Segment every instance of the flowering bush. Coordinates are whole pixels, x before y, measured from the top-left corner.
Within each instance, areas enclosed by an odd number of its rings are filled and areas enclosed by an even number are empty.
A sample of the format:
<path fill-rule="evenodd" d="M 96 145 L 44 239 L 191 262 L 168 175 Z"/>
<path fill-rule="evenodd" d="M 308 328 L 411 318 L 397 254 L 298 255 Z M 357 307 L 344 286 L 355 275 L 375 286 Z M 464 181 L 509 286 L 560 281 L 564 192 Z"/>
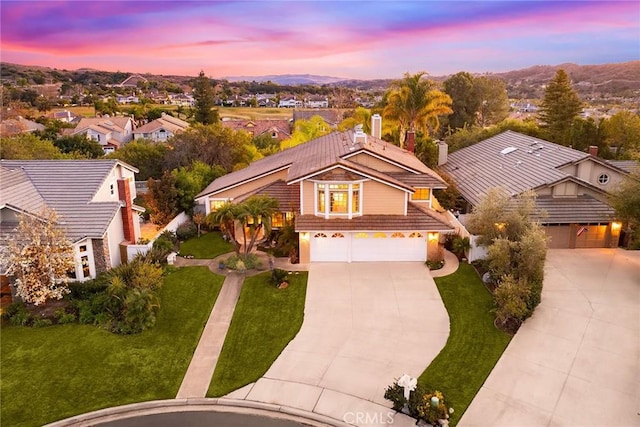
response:
<path fill-rule="evenodd" d="M 449 411 L 445 404 L 444 398 L 441 392 L 437 391 L 424 394 L 419 400 L 416 410 L 418 417 L 433 425 L 435 425 L 438 420 L 442 420 L 448 418 Z M 438 401 L 437 405 L 433 405 L 432 398 L 436 397 Z"/>
<path fill-rule="evenodd" d="M 423 420 L 434 426 L 447 424 L 444 420 L 448 419 L 450 414 L 454 412 L 453 408 L 449 408 L 446 404 L 443 394 L 439 391 L 426 391 L 420 384 L 411 392 L 408 402 L 404 395 L 404 388 L 398 384 L 398 381 L 394 381 L 394 383 L 388 387 L 385 392 L 384 397 L 392 402 L 394 410 L 399 411 L 403 409 L 405 404 L 407 404 L 409 413 L 412 417 Z M 438 400 L 436 406 L 432 400 L 435 396 Z"/>

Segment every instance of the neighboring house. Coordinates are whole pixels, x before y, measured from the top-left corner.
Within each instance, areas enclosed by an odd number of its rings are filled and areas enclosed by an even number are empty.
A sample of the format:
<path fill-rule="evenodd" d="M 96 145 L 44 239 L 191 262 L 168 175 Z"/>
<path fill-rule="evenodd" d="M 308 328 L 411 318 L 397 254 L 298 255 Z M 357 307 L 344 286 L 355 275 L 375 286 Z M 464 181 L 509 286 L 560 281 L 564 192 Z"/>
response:
<path fill-rule="evenodd" d="M 303 102 L 302 100 L 298 100 L 294 97 L 285 97 L 280 100 L 278 104 L 278 108 L 302 108 L 303 106 Z"/>
<path fill-rule="evenodd" d="M 171 105 L 175 105 L 187 107 L 191 107 L 195 106 L 195 99 L 192 95 L 184 94 L 179 94 L 175 95 L 169 95 Z"/>
<path fill-rule="evenodd" d="M 441 144 L 445 149 L 440 158 L 441 169 L 451 176 L 462 196 L 468 202 L 467 211 L 480 202 L 490 188 L 503 187 L 512 197 L 532 189 L 537 195 L 536 203 L 538 208 L 547 213 L 542 215 L 540 220 L 551 239 L 548 247 L 555 248 L 607 247 L 617 247 L 622 223 L 614 221 L 616 212 L 607 203 L 607 192 L 623 179 L 631 165 L 606 161 L 597 157 L 597 147 L 592 147 L 590 154 L 511 131 L 507 131 L 493 137 L 452 153 L 446 156 L 446 145 Z"/>
<path fill-rule="evenodd" d="M 55 111 L 49 115 L 49 117 L 66 123 L 70 123 L 74 121 L 75 120 L 77 116 L 72 112 L 67 110 L 62 110 L 64 111 Z"/>
<path fill-rule="evenodd" d="M 31 133 L 37 131 L 41 131 L 45 130 L 45 126 L 41 124 L 24 118 L 20 116 L 3 120 L 0 123 L 0 136 L 4 137 L 8 137 L 17 135 L 23 133 Z"/>
<path fill-rule="evenodd" d="M 454 232 L 453 228 L 444 215 L 436 211 L 437 201 L 433 198 L 432 190 L 446 188 L 446 183 L 436 173 L 427 167 L 410 152 L 364 133 L 358 128 L 354 131 L 334 132 L 256 161 L 247 167 L 216 179 L 195 198 L 197 202 L 204 205 L 207 215 L 229 201 L 237 203 L 253 195 L 268 195 L 279 200 L 280 210 L 271 220 L 275 228 L 282 226 L 286 219 L 293 219 L 299 236 L 301 262 L 404 261 L 422 261 L 441 257 L 439 246 L 440 234 Z M 374 134 L 379 135 L 381 128 L 374 128 Z"/>
<path fill-rule="evenodd" d="M 138 139 L 143 138 L 152 140 L 156 142 L 163 142 L 177 134 L 184 131 L 189 127 L 189 123 L 182 120 L 163 113 L 161 117 L 143 125 L 133 131 L 133 135 L 134 139 Z"/>
<path fill-rule="evenodd" d="M 224 120 L 220 123 L 225 127 L 232 129 L 236 131 L 242 130 L 248 133 L 253 137 L 260 136 L 266 134 L 271 136 L 271 138 L 281 141 L 288 139 L 291 137 L 288 120 Z"/>
<path fill-rule="evenodd" d="M 78 123 L 75 129 L 69 130 L 70 135 L 84 134 L 89 139 L 97 141 L 103 148 L 105 154 L 114 151 L 133 139 L 133 122 L 131 118 L 127 117 L 110 117 L 106 116 L 99 118 L 82 118 Z"/>
<path fill-rule="evenodd" d="M 310 96 L 306 99 L 305 100 L 304 106 L 307 108 L 328 108 L 329 106 L 329 102 L 327 97 L 326 96 L 314 95 L 315 96 Z"/>
<path fill-rule="evenodd" d="M 339 110 L 325 109 L 303 110 L 296 109 L 293 113 L 293 121 L 294 125 L 297 120 L 309 120 L 314 116 L 318 116 L 322 117 L 327 124 L 333 129 L 337 128 L 338 124 L 343 120 L 343 114 Z"/>
<path fill-rule="evenodd" d="M 126 253 L 125 245 L 137 242 L 140 232 L 138 212 L 145 210 L 134 205 L 133 201 L 136 196 L 135 179 L 136 168 L 117 160 L 0 160 L 0 232 L 3 238 L 0 244 L 6 244 L 5 236 L 10 236 L 15 232 L 22 214 L 37 216 L 45 208 L 54 209 L 59 217 L 59 223 L 74 246 L 76 269 L 72 274 L 77 281 L 93 278 L 99 273 L 119 265 L 124 261 L 122 253 Z"/>
<path fill-rule="evenodd" d="M 140 101 L 139 97 L 134 95 L 124 95 L 122 96 L 117 96 L 116 101 L 120 104 L 126 104 L 139 103 Z"/>

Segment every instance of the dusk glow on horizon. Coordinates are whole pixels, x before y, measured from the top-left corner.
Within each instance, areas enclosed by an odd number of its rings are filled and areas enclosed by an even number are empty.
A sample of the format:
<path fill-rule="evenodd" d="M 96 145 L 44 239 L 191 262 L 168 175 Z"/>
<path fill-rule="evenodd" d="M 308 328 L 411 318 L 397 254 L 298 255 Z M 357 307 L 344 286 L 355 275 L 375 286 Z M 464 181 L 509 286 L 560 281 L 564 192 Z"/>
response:
<path fill-rule="evenodd" d="M 640 1 L 262 1 L 4 1 L 0 3 L 1 61 L 73 70 L 78 68 L 171 75 L 197 75 L 200 70 L 212 77 L 282 74 L 311 74 L 363 79 L 396 78 L 407 72 L 427 71 L 430 75 L 444 75 L 459 72 L 502 72 L 537 65 L 553 65 L 570 62 L 586 65 L 640 60 Z"/>

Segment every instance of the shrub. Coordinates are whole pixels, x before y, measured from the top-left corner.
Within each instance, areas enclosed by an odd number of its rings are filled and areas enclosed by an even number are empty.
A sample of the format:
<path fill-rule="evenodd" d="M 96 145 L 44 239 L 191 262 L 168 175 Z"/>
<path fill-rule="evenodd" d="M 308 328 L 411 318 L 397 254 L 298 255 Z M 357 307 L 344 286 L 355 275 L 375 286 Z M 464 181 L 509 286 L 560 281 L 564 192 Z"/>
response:
<path fill-rule="evenodd" d="M 73 313 L 64 313 L 64 314 L 60 316 L 56 321 L 60 324 L 66 324 L 75 323 L 77 322 L 77 318 L 75 314 Z"/>
<path fill-rule="evenodd" d="M 463 237 L 456 235 L 453 239 L 451 245 L 451 250 L 458 258 L 460 260 L 465 257 L 466 251 L 471 248 L 470 241 L 468 237 Z"/>
<path fill-rule="evenodd" d="M 108 281 L 106 275 L 102 274 L 95 279 L 82 282 L 73 282 L 69 284 L 69 289 L 70 291 L 69 298 L 73 300 L 76 299 L 89 299 L 96 294 L 104 291 L 108 285 Z"/>
<path fill-rule="evenodd" d="M 277 269 L 272 270 L 271 278 L 271 282 L 274 286 L 278 287 L 281 283 L 285 282 L 288 277 L 288 272 L 284 270 L 275 268 Z"/>
<path fill-rule="evenodd" d="M 225 266 L 230 269 L 234 270 L 243 271 L 247 269 L 258 269 L 262 268 L 262 264 L 260 260 L 256 254 L 250 254 L 245 257 L 239 257 L 236 255 L 232 255 L 224 261 Z"/>
<path fill-rule="evenodd" d="M 416 407 L 418 417 L 428 422 L 429 424 L 434 425 L 440 420 L 448 418 L 448 411 L 442 393 L 436 390 L 435 392 L 422 394 Z M 430 400 L 434 397 L 438 397 L 438 402 L 437 406 L 433 407 Z"/>
<path fill-rule="evenodd" d="M 196 237 L 198 233 L 198 228 L 193 222 L 189 221 L 180 225 L 177 229 L 175 234 L 179 240 L 184 241 Z"/>
<path fill-rule="evenodd" d="M 144 256 L 145 260 L 153 264 L 159 264 L 165 265 L 167 262 L 167 257 L 173 250 L 165 248 L 152 247 Z"/>
<path fill-rule="evenodd" d="M 151 249 L 155 249 L 161 251 L 172 252 L 176 248 L 176 244 L 171 240 L 168 238 L 161 235 L 154 242 Z"/>
<path fill-rule="evenodd" d="M 397 411 L 401 411 L 406 403 L 408 403 L 404 396 L 404 389 L 396 382 L 386 388 L 384 395 L 384 398 L 392 402 L 392 408 Z"/>
<path fill-rule="evenodd" d="M 16 326 L 26 326 L 30 322 L 31 318 L 29 311 L 28 311 L 24 302 L 14 302 L 8 307 L 6 311 L 2 316 L 7 319 L 11 325 Z"/>
<path fill-rule="evenodd" d="M 46 318 L 37 317 L 33 319 L 33 321 L 32 326 L 38 328 L 43 327 L 50 326 L 52 325 L 52 321 L 50 319 Z"/>
<path fill-rule="evenodd" d="M 494 299 L 496 306 L 494 310 L 497 322 L 502 325 L 506 325 L 508 322 L 513 321 L 520 323 L 531 314 L 531 310 L 526 306 L 530 296 L 530 290 L 528 285 L 522 281 L 518 282 L 511 276 L 508 275 L 503 277 L 494 292 Z"/>
<path fill-rule="evenodd" d="M 444 260 L 435 261 L 433 260 L 427 260 L 426 263 L 427 267 L 428 265 L 429 270 L 436 270 L 441 269 L 444 265 L 445 264 Z"/>

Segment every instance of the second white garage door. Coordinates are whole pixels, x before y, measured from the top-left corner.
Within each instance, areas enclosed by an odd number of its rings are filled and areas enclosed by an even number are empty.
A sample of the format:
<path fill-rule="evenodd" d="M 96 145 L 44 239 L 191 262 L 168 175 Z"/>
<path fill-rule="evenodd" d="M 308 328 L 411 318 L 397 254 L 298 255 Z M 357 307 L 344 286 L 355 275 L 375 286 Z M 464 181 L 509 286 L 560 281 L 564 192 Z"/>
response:
<path fill-rule="evenodd" d="M 418 232 L 361 232 L 357 233 L 329 232 L 311 233 L 310 256 L 312 262 L 340 262 L 363 261 L 426 261 L 426 237 L 424 233 Z"/>

